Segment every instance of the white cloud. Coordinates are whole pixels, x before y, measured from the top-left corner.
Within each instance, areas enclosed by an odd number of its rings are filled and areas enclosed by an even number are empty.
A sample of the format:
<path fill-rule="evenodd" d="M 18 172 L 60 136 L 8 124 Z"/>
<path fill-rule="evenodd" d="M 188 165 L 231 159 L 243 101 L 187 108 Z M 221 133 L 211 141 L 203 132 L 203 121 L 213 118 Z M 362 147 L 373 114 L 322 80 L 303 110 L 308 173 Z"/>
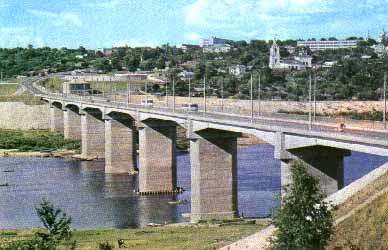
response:
<path fill-rule="evenodd" d="M 27 12 L 37 17 L 42 18 L 51 19 L 53 24 L 56 26 L 65 26 L 69 25 L 79 27 L 83 26 L 82 25 L 82 21 L 78 13 L 72 12 L 62 12 L 58 13 L 33 9 L 28 9 Z"/>
<path fill-rule="evenodd" d="M 94 1 L 82 4 L 83 6 L 88 8 L 105 9 L 112 9 L 127 5 L 131 3 L 127 0 L 101 0 L 99 1 Z"/>
<path fill-rule="evenodd" d="M 185 33 L 184 34 L 184 39 L 189 41 L 192 42 L 200 42 L 198 41 L 202 38 L 201 37 L 198 33 L 194 32 L 187 32 Z"/>
<path fill-rule="evenodd" d="M 34 46 L 41 47 L 45 45 L 45 43 L 42 38 L 31 33 L 32 32 L 28 29 L 23 27 L 0 27 L 0 47 L 14 47 L 16 46 L 25 47 L 29 44 L 33 44 Z"/>

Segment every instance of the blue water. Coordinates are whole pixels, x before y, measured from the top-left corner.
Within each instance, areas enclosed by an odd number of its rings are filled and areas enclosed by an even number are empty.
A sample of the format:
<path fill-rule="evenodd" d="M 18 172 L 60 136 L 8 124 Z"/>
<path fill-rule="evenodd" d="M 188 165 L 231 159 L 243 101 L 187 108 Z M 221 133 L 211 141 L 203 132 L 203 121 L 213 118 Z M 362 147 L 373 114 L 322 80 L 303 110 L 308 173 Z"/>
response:
<path fill-rule="evenodd" d="M 185 199 L 190 200 L 190 173 L 189 154 L 181 153 L 177 155 L 178 185 L 186 188 L 186 192 L 175 197 L 171 196 L 153 197 L 136 196 L 132 191 L 137 188 L 137 177 L 130 177 L 126 175 L 104 175 L 104 162 L 80 162 L 75 160 L 55 158 L 17 157 L 0 158 L 0 183 L 8 182 L 10 187 L 0 187 L 0 228 L 29 228 L 41 225 L 36 215 L 34 209 L 39 203 L 41 197 L 46 197 L 73 217 L 72 226 L 76 228 L 92 228 L 115 227 L 119 228 L 136 227 L 142 227 L 151 222 L 158 223 L 186 221 L 180 214 L 190 212 L 190 204 L 170 205 L 168 201 L 174 199 Z M 280 188 L 280 164 L 273 156 L 273 147 L 269 145 L 255 145 L 239 149 L 238 156 L 238 192 L 239 212 L 245 216 L 258 217 L 269 216 L 272 208 L 278 205 L 276 198 Z M 388 157 L 379 157 L 361 153 L 353 152 L 350 157 L 345 158 L 345 184 L 348 184 L 388 161 Z M 3 172 L 6 170 L 14 170 L 14 172 Z"/>

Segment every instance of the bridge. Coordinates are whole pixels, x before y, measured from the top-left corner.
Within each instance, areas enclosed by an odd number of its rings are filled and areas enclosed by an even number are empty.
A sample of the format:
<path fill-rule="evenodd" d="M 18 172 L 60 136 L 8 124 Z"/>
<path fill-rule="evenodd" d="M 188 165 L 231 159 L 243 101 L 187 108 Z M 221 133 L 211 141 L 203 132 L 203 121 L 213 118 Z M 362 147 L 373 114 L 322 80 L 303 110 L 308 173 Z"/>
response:
<path fill-rule="evenodd" d="M 308 164 L 309 173 L 319 178 L 321 189 L 329 195 L 344 187 L 344 175 L 343 170 L 344 158 L 355 151 L 384 156 L 388 156 L 388 133 L 380 130 L 348 130 L 341 132 L 324 124 L 317 123 L 311 128 L 305 123 L 296 120 L 259 117 L 254 118 L 223 113 L 198 112 L 162 107 L 149 107 L 128 103 L 117 103 L 101 97 L 83 97 L 75 95 L 62 95 L 50 93 L 41 89 L 37 84 L 41 78 L 29 78 L 22 84 L 28 89 L 50 105 L 50 124 L 52 131 L 64 133 L 65 138 L 81 139 L 81 155 L 85 158 L 105 158 L 105 172 L 110 174 L 131 173 L 136 169 L 136 144 L 135 131 L 139 131 L 139 191 L 143 193 L 156 193 L 176 190 L 176 129 L 179 125 L 187 130 L 186 135 L 190 142 L 191 178 L 191 221 L 196 222 L 200 220 L 234 218 L 237 214 L 237 138 L 244 134 L 252 135 L 274 146 L 274 158 L 281 160 L 281 185 L 291 184 L 290 165 L 293 160 L 299 159 Z"/>

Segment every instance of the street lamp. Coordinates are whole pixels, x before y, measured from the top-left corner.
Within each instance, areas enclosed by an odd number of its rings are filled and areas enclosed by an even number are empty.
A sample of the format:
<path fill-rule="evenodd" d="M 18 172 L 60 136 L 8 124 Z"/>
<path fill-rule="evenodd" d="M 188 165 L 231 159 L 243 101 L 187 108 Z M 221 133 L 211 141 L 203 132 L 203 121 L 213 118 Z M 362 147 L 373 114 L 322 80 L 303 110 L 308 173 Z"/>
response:
<path fill-rule="evenodd" d="M 387 107 L 386 96 L 386 84 L 387 74 L 385 70 L 384 72 L 384 82 L 383 93 L 384 91 L 383 95 L 384 107 L 383 117 L 384 129 L 388 128 L 387 127 L 386 118 Z"/>
<path fill-rule="evenodd" d="M 205 113 L 207 112 L 206 101 L 207 103 L 206 98 L 206 75 L 204 76 L 203 85 L 203 95 L 204 109 L 204 113 Z"/>
<path fill-rule="evenodd" d="M 312 80 L 311 71 L 309 74 L 309 130 L 312 130 Z"/>
<path fill-rule="evenodd" d="M 254 116 L 254 109 L 253 94 L 253 75 L 251 72 L 250 87 L 250 94 L 251 110 L 251 122 L 253 122 Z"/>

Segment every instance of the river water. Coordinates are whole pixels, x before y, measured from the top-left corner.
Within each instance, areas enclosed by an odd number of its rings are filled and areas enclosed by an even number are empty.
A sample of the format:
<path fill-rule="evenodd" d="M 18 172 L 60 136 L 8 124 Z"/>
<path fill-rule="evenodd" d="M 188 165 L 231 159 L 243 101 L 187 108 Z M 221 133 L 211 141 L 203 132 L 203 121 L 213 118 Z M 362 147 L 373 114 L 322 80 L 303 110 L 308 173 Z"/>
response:
<path fill-rule="evenodd" d="M 7 182 L 11 186 L 5 187 L 0 187 L 0 228 L 29 228 L 41 226 L 40 222 L 35 212 L 34 208 L 38 206 L 41 198 L 45 197 L 63 210 L 73 218 L 72 227 L 77 228 L 99 228 L 114 227 L 119 228 L 142 227 L 151 222 L 157 223 L 187 221 L 180 215 L 190 212 L 190 204 L 172 205 L 167 202 L 173 199 L 185 199 L 190 200 L 190 173 L 189 154 L 180 152 L 177 157 L 178 185 L 188 190 L 176 197 L 171 196 L 153 197 L 140 197 L 133 193 L 137 186 L 137 177 L 130 177 L 126 175 L 104 175 L 104 162 L 82 162 L 70 159 L 27 157 L 9 157 L 0 159 L 0 184 Z M 269 145 L 253 145 L 248 147 L 240 148 L 238 154 L 238 192 L 239 212 L 245 216 L 254 217 L 265 217 L 270 215 L 272 209 L 279 204 L 276 198 L 280 190 L 280 162 L 273 158 L 273 147 Z M 352 156 L 345 158 L 345 184 L 348 184 L 388 161 L 388 157 L 379 157 L 361 153 L 353 152 Z"/>

